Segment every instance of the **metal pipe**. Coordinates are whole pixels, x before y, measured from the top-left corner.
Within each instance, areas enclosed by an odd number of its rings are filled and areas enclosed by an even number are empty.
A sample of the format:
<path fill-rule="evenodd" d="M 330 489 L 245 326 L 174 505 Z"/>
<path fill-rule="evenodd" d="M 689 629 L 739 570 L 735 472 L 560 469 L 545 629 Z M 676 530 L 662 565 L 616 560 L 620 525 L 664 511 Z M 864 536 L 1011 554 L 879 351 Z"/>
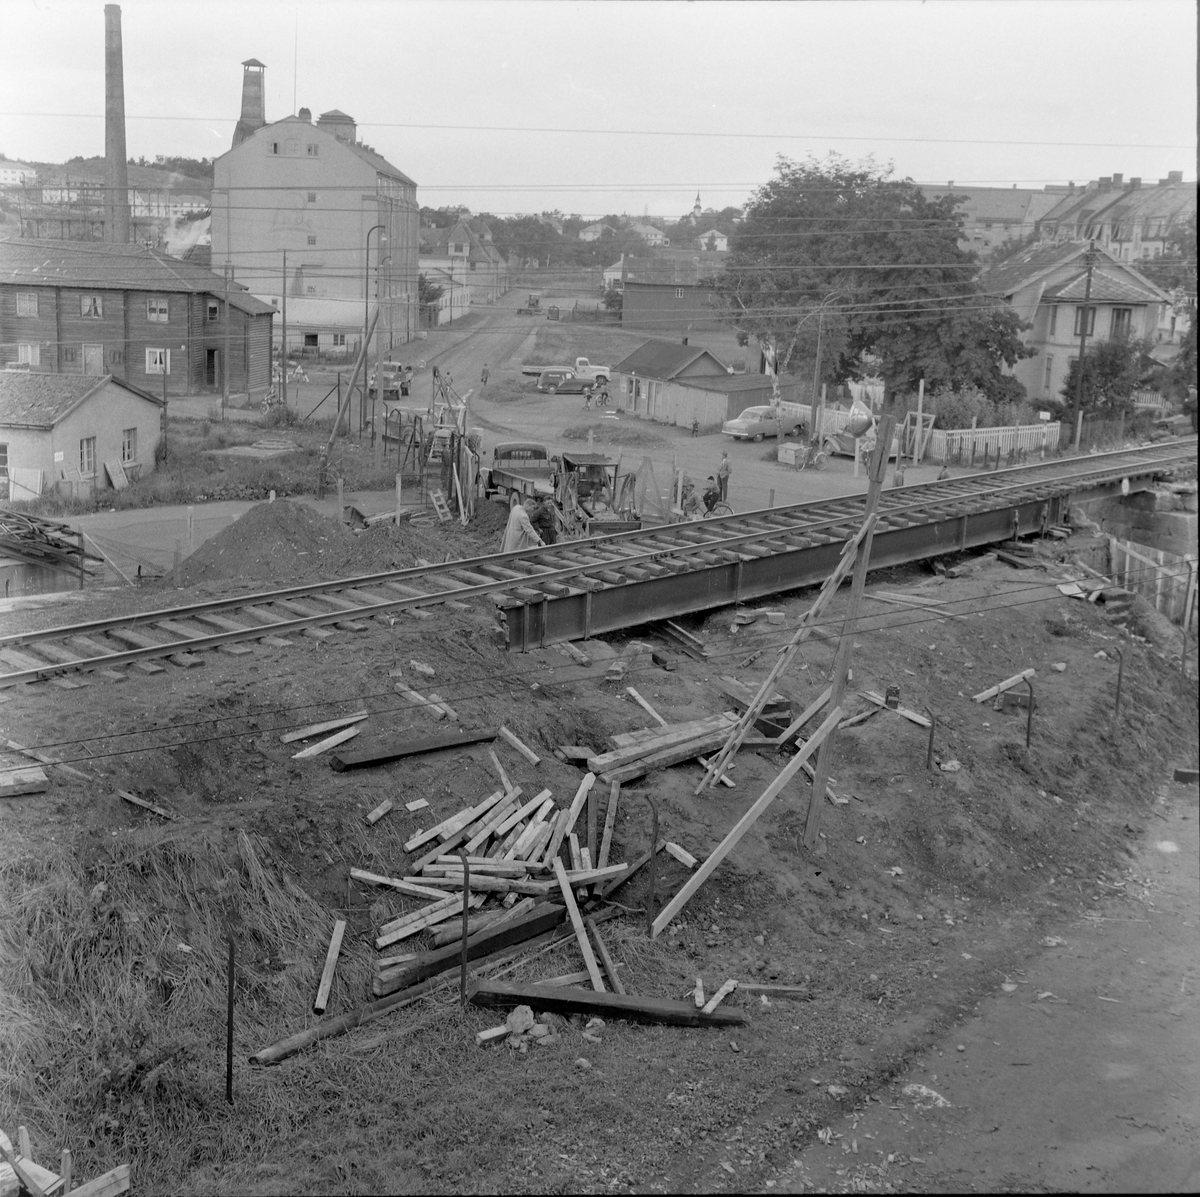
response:
<path fill-rule="evenodd" d="M 930 726 L 928 740 L 926 766 L 926 770 L 930 771 L 933 767 L 934 738 L 936 727 L 936 717 L 930 707 L 927 704 L 922 707 L 930 719 Z"/>
<path fill-rule="evenodd" d="M 1118 648 L 1112 649 L 1117 653 L 1119 660 L 1119 666 L 1114 707 L 1114 718 L 1119 718 L 1120 702 L 1123 678 L 1124 660 L 1124 655 L 1122 650 Z"/>

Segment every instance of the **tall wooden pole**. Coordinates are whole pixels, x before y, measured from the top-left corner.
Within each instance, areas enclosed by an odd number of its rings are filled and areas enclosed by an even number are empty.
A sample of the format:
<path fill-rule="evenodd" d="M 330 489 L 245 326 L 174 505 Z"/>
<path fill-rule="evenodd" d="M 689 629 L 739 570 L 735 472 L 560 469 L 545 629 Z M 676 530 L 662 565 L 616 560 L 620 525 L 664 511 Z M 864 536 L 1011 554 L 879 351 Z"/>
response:
<path fill-rule="evenodd" d="M 281 343 L 281 391 L 283 406 L 286 411 L 287 405 L 287 290 L 288 285 L 286 259 L 286 249 L 282 256 L 283 283 L 282 290 L 282 320 Z"/>
<path fill-rule="evenodd" d="M 1095 250 L 1095 242 L 1093 238 L 1084 256 L 1086 270 L 1085 293 L 1082 307 L 1078 309 L 1080 313 L 1080 337 L 1073 409 L 1073 418 L 1075 427 L 1073 448 L 1080 451 L 1082 420 L 1082 397 L 1086 347 L 1087 343 L 1093 271 L 1096 257 Z"/>
<path fill-rule="evenodd" d="M 841 706 L 847 682 L 855 633 L 868 569 L 874 529 L 873 521 L 859 547 L 855 563 L 848 609 L 843 624 L 834 663 L 830 710 Z M 805 847 L 811 851 L 817 843 L 820 819 L 832 764 L 832 754 L 838 731 L 834 728 L 820 745 L 810 797 L 804 836 Z M 895 429 L 895 417 L 888 415 L 881 420 L 878 429 L 878 437 L 868 470 L 869 482 L 863 520 L 870 520 L 877 509 Z"/>

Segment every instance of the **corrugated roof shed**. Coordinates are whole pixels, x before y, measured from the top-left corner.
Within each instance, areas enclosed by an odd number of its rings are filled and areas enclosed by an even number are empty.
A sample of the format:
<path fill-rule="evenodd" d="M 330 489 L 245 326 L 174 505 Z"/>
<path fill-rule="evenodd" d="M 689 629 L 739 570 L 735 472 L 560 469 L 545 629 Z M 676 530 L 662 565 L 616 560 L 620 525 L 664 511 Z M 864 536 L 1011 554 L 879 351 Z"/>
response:
<path fill-rule="evenodd" d="M 706 356 L 711 359 L 716 371 L 724 373 L 727 368 L 708 350 L 700 347 L 659 340 L 649 340 L 613 368 L 616 373 L 636 374 L 662 380 L 674 378 L 679 372 Z"/>
<path fill-rule="evenodd" d="M 50 429 L 86 398 L 109 383 L 114 383 L 161 407 L 162 400 L 113 376 L 92 376 L 0 370 L 0 426 Z"/>
<path fill-rule="evenodd" d="M 129 290 L 222 295 L 224 279 L 198 263 L 166 255 L 139 245 L 42 239 L 0 239 L 0 284 L 88 287 L 100 290 Z M 239 283 L 230 285 L 230 305 L 254 315 L 275 311 L 272 306 L 252 296 Z"/>

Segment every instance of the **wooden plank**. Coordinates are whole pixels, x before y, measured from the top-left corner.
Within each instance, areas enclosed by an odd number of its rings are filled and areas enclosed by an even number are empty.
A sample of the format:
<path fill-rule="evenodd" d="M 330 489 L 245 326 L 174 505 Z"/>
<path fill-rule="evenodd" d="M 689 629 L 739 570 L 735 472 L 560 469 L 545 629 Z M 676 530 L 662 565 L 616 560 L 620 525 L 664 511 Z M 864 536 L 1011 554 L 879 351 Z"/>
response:
<path fill-rule="evenodd" d="M 123 1164 L 71 1190 L 69 1197 L 114 1197 L 129 1190 L 131 1183 L 131 1169 L 129 1164 Z"/>
<path fill-rule="evenodd" d="M 560 860 L 556 858 L 553 862 L 555 874 L 568 916 L 572 924 L 593 988 L 597 992 L 605 992 L 605 987 L 573 894 L 570 882 Z"/>
<path fill-rule="evenodd" d="M 599 887 L 598 895 L 602 900 L 622 885 L 649 861 L 652 855 L 651 851 L 647 850 L 621 872 Z M 654 849 L 655 853 L 663 850 L 665 846 L 665 841 L 660 840 Z"/>
<path fill-rule="evenodd" d="M 607 866 L 621 786 L 621 781 L 612 781 L 610 785 L 610 791 L 599 852 L 596 863 L 599 868 Z"/>
<path fill-rule="evenodd" d="M 456 894 L 446 897 L 423 912 L 419 912 L 420 917 L 398 920 L 392 924 L 388 924 L 386 929 L 382 928 L 375 940 L 376 949 L 380 950 L 431 926 L 457 916 L 461 909 L 461 898 Z"/>
<path fill-rule="evenodd" d="M 738 987 L 738 981 L 734 979 L 729 979 L 719 988 L 705 1004 L 702 1009 L 703 1014 L 712 1014 L 724 999 Z"/>
<path fill-rule="evenodd" d="M 665 845 L 665 850 L 688 869 L 694 869 L 698 863 L 698 860 L 679 845 L 673 842 L 668 841 Z"/>
<path fill-rule="evenodd" d="M 572 832 L 567 836 L 568 854 L 571 863 L 570 867 L 572 872 L 582 872 L 584 867 L 578 833 Z"/>
<path fill-rule="evenodd" d="M 523 862 L 500 862 L 467 858 L 472 874 L 520 879 L 527 877 L 527 869 Z M 425 866 L 425 873 L 432 877 L 444 877 L 456 874 L 463 876 L 462 858 L 455 856 L 438 857 L 438 862 Z"/>
<path fill-rule="evenodd" d="M 824 707 L 832 695 L 832 687 L 827 687 L 784 731 L 776 740 L 781 745 L 786 743 L 819 711 Z"/>
<path fill-rule="evenodd" d="M 496 829 L 494 834 L 498 836 L 506 835 L 510 830 L 523 820 L 528 818 L 536 810 L 543 805 L 550 796 L 551 790 L 543 789 L 525 804 L 509 815 L 504 820 Z"/>
<path fill-rule="evenodd" d="M 540 764 L 541 758 L 506 727 L 502 725 L 498 728 L 498 735 L 502 738 L 513 748 L 526 758 L 532 765 L 536 766 Z"/>
<path fill-rule="evenodd" d="M 835 707 L 816 731 L 743 816 L 704 863 L 660 913 L 652 925 L 652 937 L 657 937 L 735 846 L 795 774 L 839 723 L 843 712 L 840 707 Z"/>
<path fill-rule="evenodd" d="M 404 844 L 405 851 L 411 852 L 421 845 L 437 837 L 446 838 L 466 828 L 503 799 L 504 793 L 501 789 L 494 792 L 477 805 L 462 810 L 424 831 L 419 832 Z"/>
<path fill-rule="evenodd" d="M 496 771 L 506 793 L 512 790 L 513 786 L 496 753 L 494 748 L 488 748 L 488 754 Z"/>
<path fill-rule="evenodd" d="M 625 989 L 619 976 L 617 966 L 614 962 L 606 946 L 594 921 L 591 917 L 586 917 L 584 921 L 613 990 L 618 994 L 625 995 Z"/>
<path fill-rule="evenodd" d="M 737 721 L 731 716 L 722 716 L 714 728 L 697 733 L 686 725 L 679 728 L 672 727 L 632 745 L 589 758 L 588 766 L 591 771 L 598 774 L 621 768 L 637 760 L 666 749 L 723 731 L 727 734 L 730 726 Z"/>
<path fill-rule="evenodd" d="M 573 828 L 589 792 L 596 780 L 596 775 L 589 771 L 581 781 L 570 807 L 561 816 L 551 837 L 545 858 L 551 865 L 557 857 L 563 841 Z"/>
<path fill-rule="evenodd" d="M 576 870 L 567 870 L 566 875 L 573 886 L 587 885 L 610 880 L 624 872 L 628 866 L 624 863 L 605 866 L 604 868 L 588 867 Z"/>
<path fill-rule="evenodd" d="M 308 759 L 325 752 L 359 735 L 362 728 L 355 725 L 334 733 L 328 737 L 293 754 L 291 760 Z"/>
<path fill-rule="evenodd" d="M 413 897 L 434 898 L 441 900 L 444 896 L 441 891 L 435 890 L 397 878 L 374 874 L 370 872 L 356 868 L 350 868 L 350 878 L 366 883 L 387 886 Z"/>
<path fill-rule="evenodd" d="M 717 748 L 726 742 L 730 731 L 734 725 L 730 724 L 727 728 L 663 749 L 622 766 L 608 769 L 602 776 L 605 781 L 629 781 L 653 771 L 696 758 L 712 748 Z M 775 740 L 752 739 L 747 737 L 742 740 L 742 746 L 750 747 L 768 744 L 775 747 Z"/>
<path fill-rule="evenodd" d="M 732 716 L 727 714 L 720 714 L 669 726 L 680 733 L 680 738 L 684 738 L 684 732 L 689 736 L 698 736 L 708 731 L 715 730 L 727 725 Z M 636 731 L 616 734 L 608 738 L 616 748 L 625 748 L 644 743 L 662 735 L 661 731 L 653 729 L 642 729 Z M 599 755 L 592 752 L 591 756 Z"/>
<path fill-rule="evenodd" d="M 419 810 L 427 808 L 429 804 L 428 800 L 424 798 L 419 798 L 411 802 L 405 804 L 405 809 L 410 812 L 415 812 Z"/>
<path fill-rule="evenodd" d="M 479 983 L 472 987 L 468 1000 L 479 1007 L 510 1008 L 524 1004 L 537 1011 L 548 1011 L 568 1016 L 575 1013 L 625 1019 L 645 1023 L 685 1026 L 737 1026 L 745 1023 L 745 1016 L 739 1011 L 725 1008 L 706 1015 L 691 1003 L 654 998 L 532 984 L 520 984 L 492 981 Z"/>
<path fill-rule="evenodd" d="M 489 728 L 474 732 L 457 732 L 417 739 L 400 740 L 388 745 L 382 745 L 354 754 L 337 753 L 330 758 L 331 767 L 339 772 L 381 765 L 411 756 L 477 743 L 494 741 L 497 733 Z"/>
<path fill-rule="evenodd" d="M 1019 684 L 1024 680 L 1036 676 L 1036 669 L 1029 668 L 973 696 L 973 701 L 980 703 L 1010 689 Z"/>
<path fill-rule="evenodd" d="M 625 691 L 633 698 L 635 702 L 645 710 L 658 725 L 665 728 L 669 725 L 667 720 L 659 714 L 647 700 L 632 686 L 628 686 Z"/>
<path fill-rule="evenodd" d="M 696 977 L 693 995 L 693 999 L 695 1004 L 698 1009 L 702 1009 L 706 1003 L 702 978 Z"/>
<path fill-rule="evenodd" d="M 178 817 L 171 812 L 137 796 L 127 791 L 118 789 L 117 793 L 120 798 L 129 803 L 149 811 L 168 820 L 174 820 Z"/>
<path fill-rule="evenodd" d="M 335 922 L 316 998 L 313 1005 L 313 1013 L 323 1014 L 327 1006 L 337 962 L 347 922 L 339 919 Z"/>
<path fill-rule="evenodd" d="M 702 642 L 673 621 L 665 620 L 660 628 L 660 632 L 691 656 L 700 661 L 707 661 L 708 653 Z"/>
<path fill-rule="evenodd" d="M 491 1043 L 500 1041 L 508 1037 L 510 1030 L 506 1023 L 476 1033 L 475 1039 L 477 1046 L 486 1046 Z"/>
<path fill-rule="evenodd" d="M 517 797 L 521 794 L 520 786 L 510 793 L 509 797 L 499 804 L 481 820 L 468 829 L 469 838 L 464 849 L 468 855 L 474 854 L 486 840 L 492 836 L 495 830 L 517 807 Z"/>
<path fill-rule="evenodd" d="M 281 743 L 286 744 L 299 740 L 311 738 L 326 732 L 337 730 L 348 725 L 363 721 L 368 718 L 368 712 L 364 709 L 350 715 L 313 724 L 282 734 L 279 738 Z"/>
<path fill-rule="evenodd" d="M 892 709 L 908 720 L 922 727 L 928 728 L 932 725 L 929 718 L 907 708 L 903 707 L 887 708 L 884 697 L 873 691 L 860 691 L 863 697 L 877 706 L 884 709 Z M 867 712 L 857 718 L 861 719 L 872 712 Z"/>
<path fill-rule="evenodd" d="M 15 797 L 46 792 L 51 786 L 43 768 L 32 766 L 27 768 L 22 768 L 0 772 L 0 798 Z"/>
<path fill-rule="evenodd" d="M 514 879 L 491 876 L 472 871 L 469 880 L 469 888 L 476 893 L 514 893 L 544 897 L 550 893 L 552 887 L 550 882 L 524 879 Z M 461 871 L 440 877 L 430 876 L 422 876 L 421 881 L 429 886 L 461 890 L 464 886 L 465 875 Z"/>
<path fill-rule="evenodd" d="M 541 902 L 525 915 L 469 936 L 465 944 L 468 960 L 477 959 L 524 942 L 556 927 L 564 920 L 566 913 L 562 905 Z M 372 983 L 372 992 L 379 997 L 405 989 L 456 966 L 460 962 L 463 944 L 452 944 L 425 954 L 393 973 L 377 976 Z"/>
<path fill-rule="evenodd" d="M 764 994 L 770 997 L 787 997 L 802 1000 L 808 1000 L 812 998 L 812 992 L 809 987 L 801 985 L 794 985 L 763 983 L 739 982 L 739 988 L 749 993 Z"/>
<path fill-rule="evenodd" d="M 65 772 L 82 780 L 90 782 L 94 780 L 91 776 L 37 749 L 31 749 L 12 740 L 5 740 L 7 747 L 11 750 L 47 765 L 53 766 L 61 769 Z"/>
<path fill-rule="evenodd" d="M 390 798 L 385 800 L 380 805 L 366 815 L 367 824 L 373 825 L 393 809 L 393 802 Z"/>

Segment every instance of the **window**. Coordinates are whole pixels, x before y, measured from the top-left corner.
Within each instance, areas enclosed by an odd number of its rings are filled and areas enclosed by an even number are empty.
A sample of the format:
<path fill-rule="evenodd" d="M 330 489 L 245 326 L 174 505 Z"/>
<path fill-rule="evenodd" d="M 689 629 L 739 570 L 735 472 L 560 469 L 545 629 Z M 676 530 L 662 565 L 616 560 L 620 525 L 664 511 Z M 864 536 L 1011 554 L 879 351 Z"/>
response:
<path fill-rule="evenodd" d="M 1048 396 L 1051 392 L 1054 357 L 1051 353 L 1046 355 L 1043 385 L 1043 393 Z"/>
<path fill-rule="evenodd" d="M 171 373 L 170 356 L 170 350 L 163 348 L 147 348 L 145 352 L 145 374 L 164 374 L 164 366 L 167 374 Z"/>
<path fill-rule="evenodd" d="M 63 358 L 64 362 L 73 363 L 77 362 L 78 358 L 78 351 L 72 347 L 65 347 L 63 350 Z"/>
<path fill-rule="evenodd" d="M 40 344 L 22 343 L 18 345 L 18 362 L 27 364 L 32 367 L 36 367 L 40 365 Z"/>
<path fill-rule="evenodd" d="M 465 244 L 461 243 L 455 243 L 453 246 L 453 253 L 461 254 L 465 252 Z"/>
<path fill-rule="evenodd" d="M 680 299 L 684 298 L 684 292 L 683 288 L 675 288 L 675 298 Z"/>
<path fill-rule="evenodd" d="M 338 334 L 336 333 L 332 335 L 332 343 L 334 347 L 345 347 L 346 343 L 346 334 Z"/>
<path fill-rule="evenodd" d="M 316 293 L 316 289 L 315 285 L 306 285 L 306 294 L 315 295 Z"/>
<path fill-rule="evenodd" d="M 268 155 L 278 155 L 280 152 L 280 143 L 276 141 L 268 142 L 267 149 Z"/>
<path fill-rule="evenodd" d="M 122 444 L 121 459 L 122 465 L 133 463 L 137 461 L 137 427 L 122 430 Z"/>
<path fill-rule="evenodd" d="M 165 323 L 169 321 L 169 312 L 168 299 L 164 297 L 151 297 L 146 300 L 147 321 Z"/>
<path fill-rule="evenodd" d="M 102 318 L 103 310 L 102 296 L 96 294 L 80 295 L 80 302 L 81 316 L 85 318 Z"/>
<path fill-rule="evenodd" d="M 93 476 L 95 472 L 95 457 L 96 437 L 82 438 L 80 444 L 79 469 L 81 475 L 85 477 Z"/>
<path fill-rule="evenodd" d="M 1132 308 L 1113 308 L 1112 313 L 1111 334 L 1115 336 L 1122 335 L 1128 335 L 1131 330 L 1132 322 Z"/>
<path fill-rule="evenodd" d="M 217 322 L 219 318 L 219 305 L 218 301 L 214 299 L 207 300 L 207 320 L 210 322 Z"/>
<path fill-rule="evenodd" d="M 18 292 L 16 298 L 16 313 L 18 317 L 36 317 L 38 313 L 38 296 L 36 292 L 30 293 L 22 293 Z"/>
<path fill-rule="evenodd" d="M 122 365 L 124 362 L 124 349 L 110 349 L 108 355 L 110 365 Z"/>
<path fill-rule="evenodd" d="M 1075 314 L 1074 335 L 1077 336 L 1081 335 L 1083 331 L 1083 315 L 1086 310 L 1087 316 L 1086 334 L 1090 336 L 1094 334 L 1095 316 L 1096 310 L 1095 306 L 1090 306 L 1086 308 L 1080 306 L 1075 308 Z"/>
<path fill-rule="evenodd" d="M 304 347 L 316 349 L 319 345 L 318 334 L 312 333 L 306 333 L 304 336 Z"/>
<path fill-rule="evenodd" d="M 1058 308 L 1056 304 L 1050 307 L 1048 330 L 1048 336 L 1054 337 L 1056 333 L 1057 315 Z"/>
<path fill-rule="evenodd" d="M 307 192 L 307 203 L 315 203 L 317 199 L 317 193 L 313 192 Z"/>
<path fill-rule="evenodd" d="M 313 234 L 308 234 L 307 237 L 307 244 L 310 246 L 315 246 L 317 243 L 317 237 Z"/>
<path fill-rule="evenodd" d="M 315 143 L 306 143 L 306 154 L 310 157 L 315 157 L 319 156 L 319 145 Z"/>

